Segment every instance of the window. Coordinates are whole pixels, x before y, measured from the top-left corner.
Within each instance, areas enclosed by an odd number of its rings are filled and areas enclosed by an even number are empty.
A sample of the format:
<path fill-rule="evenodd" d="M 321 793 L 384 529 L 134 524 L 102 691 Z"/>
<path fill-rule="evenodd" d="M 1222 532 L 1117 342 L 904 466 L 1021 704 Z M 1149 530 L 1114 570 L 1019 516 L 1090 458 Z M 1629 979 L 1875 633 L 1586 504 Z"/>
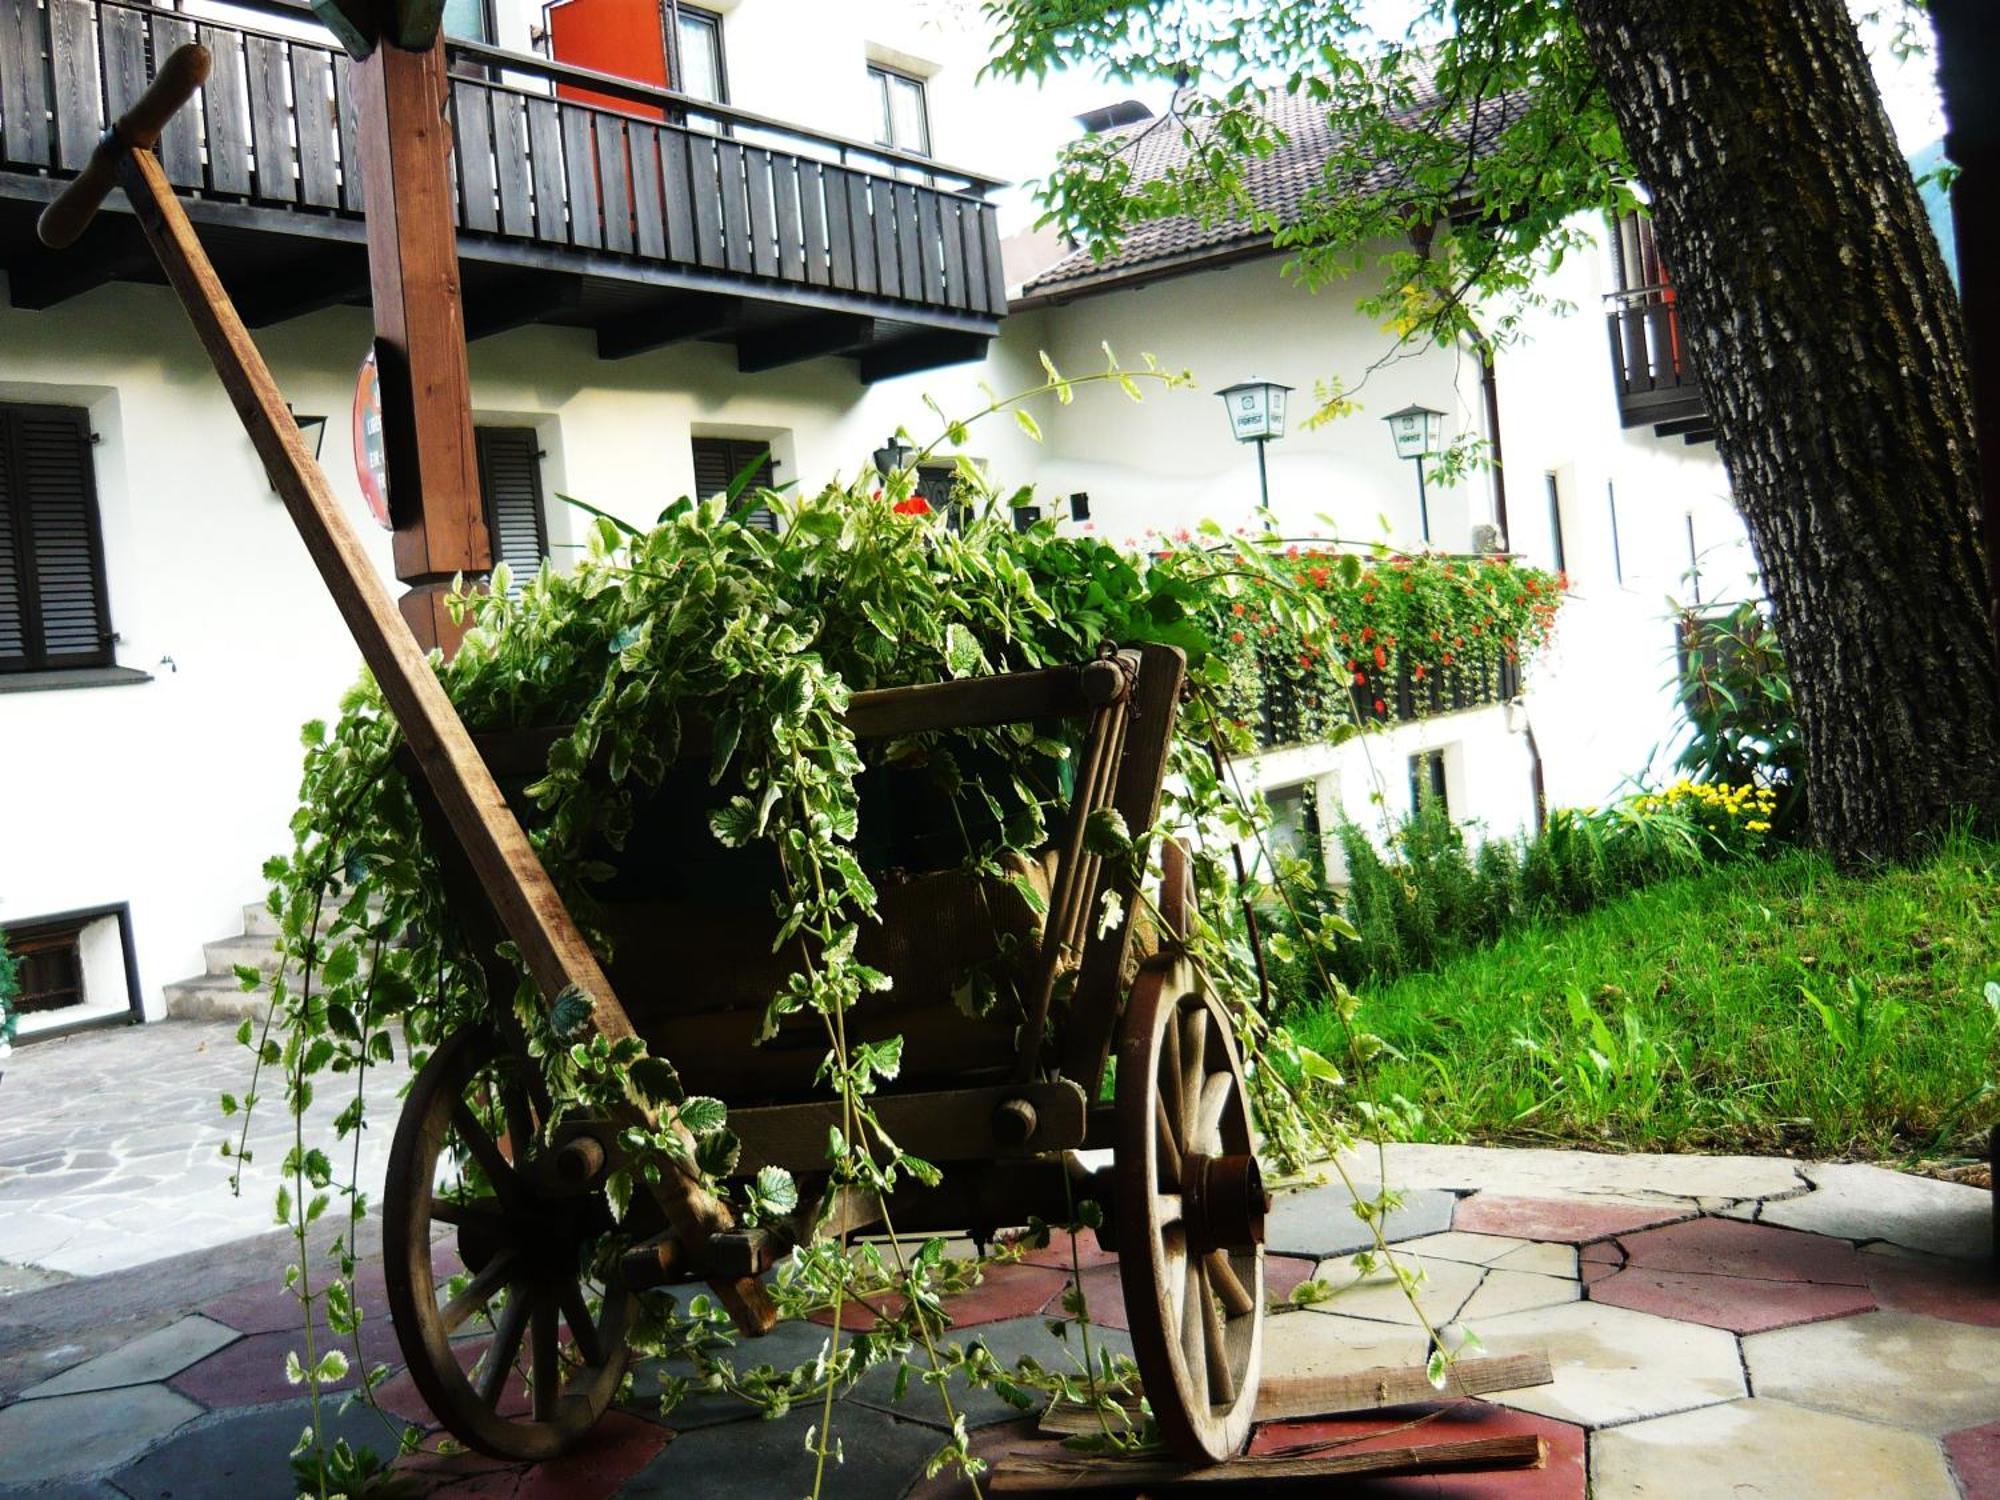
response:
<path fill-rule="evenodd" d="M 534 574 L 549 553 L 540 470 L 541 451 L 536 430 L 525 427 L 480 427 L 474 432 L 483 506 L 493 561 L 507 564 L 513 579 L 508 592 L 517 594 L 523 582 Z"/>
<path fill-rule="evenodd" d="M 1018 505 L 1012 508 L 1012 516 L 1015 528 L 1019 532 L 1027 532 L 1040 522 L 1042 518 L 1041 507 L 1033 505 Z"/>
<path fill-rule="evenodd" d="M 490 0 L 443 0 L 441 28 L 447 38 L 491 45 L 495 42 L 496 34 Z"/>
<path fill-rule="evenodd" d="M 714 13 L 688 6 L 676 6 L 679 75 L 674 85 L 679 92 L 714 103 L 726 103 L 728 99 L 723 50 L 721 17 Z"/>
<path fill-rule="evenodd" d="M 870 81 L 878 93 L 879 117 L 876 139 L 878 144 L 926 156 L 931 150 L 925 85 L 922 80 L 877 64 L 868 66 Z"/>
<path fill-rule="evenodd" d="M 1546 478 L 1549 512 L 1549 526 L 1553 568 L 1558 573 L 1566 573 L 1566 553 L 1563 526 L 1561 496 L 1558 478 L 1554 472 L 1548 472 Z"/>
<path fill-rule="evenodd" d="M 1422 751 L 1409 757 L 1410 804 L 1414 813 L 1434 803 L 1439 812 L 1448 818 L 1450 814 L 1444 752 L 1442 748 Z"/>
<path fill-rule="evenodd" d="M 1076 492 L 1069 496 L 1070 517 L 1073 522 L 1085 522 L 1091 520 L 1090 498 L 1087 492 Z"/>
<path fill-rule="evenodd" d="M 1265 796 L 1272 816 L 1263 843 L 1273 858 L 1281 861 L 1290 859 L 1305 860 L 1316 873 L 1324 873 L 1324 847 L 1320 830 L 1317 783 L 1308 781 L 1266 791 Z"/>
<path fill-rule="evenodd" d="M 1607 496 L 1610 531 L 1610 538 L 1615 580 L 1621 587 L 1625 582 L 1622 564 L 1622 552 L 1615 487 L 1615 483 L 1607 481 Z"/>
<path fill-rule="evenodd" d="M 766 441 L 696 437 L 692 441 L 696 495 L 703 498 L 726 492 L 741 474 L 752 471 L 743 491 L 776 488 L 775 462 Z M 776 515 L 767 507 L 759 506 L 746 517 L 747 523 L 767 530 L 777 530 Z"/>
<path fill-rule="evenodd" d="M 20 990 L 15 1002 L 22 1015 L 65 1009 L 84 1004 L 83 966 L 80 939 L 84 922 L 63 921 L 14 929 L 7 935 L 9 950 L 17 961 Z"/>
<path fill-rule="evenodd" d="M 0 405 L 0 673 L 111 666 L 113 659 L 88 417 L 82 409 L 39 405 Z"/>

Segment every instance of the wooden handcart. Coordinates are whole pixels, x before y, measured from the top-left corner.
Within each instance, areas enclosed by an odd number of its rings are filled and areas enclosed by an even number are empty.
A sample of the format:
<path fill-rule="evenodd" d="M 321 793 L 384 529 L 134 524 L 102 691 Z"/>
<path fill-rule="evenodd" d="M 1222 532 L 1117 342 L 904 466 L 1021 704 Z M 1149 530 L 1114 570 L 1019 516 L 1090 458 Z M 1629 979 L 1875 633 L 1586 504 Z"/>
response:
<path fill-rule="evenodd" d="M 1033 721 L 1071 720 L 1080 746 L 1073 792 L 1046 857 L 1047 920 L 1023 923 L 1006 886 L 916 866 L 885 895 L 862 955 L 897 981 L 850 1016 L 850 1040 L 904 1036 L 903 1072 L 876 1106 L 887 1130 L 944 1171 L 937 1187 L 899 1191 L 889 1203 L 813 1200 L 787 1223 L 745 1231 L 691 1173 L 663 1172 L 619 1223 L 604 1191 L 625 1125 L 657 1122 L 642 1096 L 604 1120 L 566 1119 L 551 1130 L 541 1078 L 504 1020 L 445 1039 L 413 1082 L 393 1147 L 383 1218 L 391 1311 L 416 1385 L 444 1425 L 472 1447 L 508 1458 L 545 1459 L 580 1439 L 606 1410 L 624 1373 L 635 1295 L 671 1281 L 707 1281 L 745 1335 L 767 1332 L 774 1316 L 760 1275 L 802 1235 L 861 1229 L 890 1213 L 898 1233 L 1004 1229 L 1037 1217 L 1062 1222 L 1084 1198 L 1104 1206 L 1145 1393 L 1167 1445 L 1187 1460 L 1222 1460 L 1242 1447 L 1255 1412 L 1263 1319 L 1263 1191 L 1231 1020 L 1179 945 L 1192 901 L 1184 855 L 1163 849 L 1155 951 L 1133 966 L 1133 918 L 1103 923 L 1107 894 L 1126 915 L 1139 913 L 1141 862 L 1099 860 L 1084 837 L 1092 812 L 1114 807 L 1133 831 L 1153 825 L 1184 676 L 1179 652 L 1151 647 L 1066 668 L 857 694 L 848 721 L 863 741 Z M 183 47 L 43 218 L 49 244 L 73 241 L 114 182 L 122 185 L 400 726 L 452 910 L 476 952 L 490 956 L 504 938 L 545 1000 L 576 989 L 592 1001 L 589 1024 L 611 1040 L 635 1034 L 677 1066 L 688 1089 L 725 1100 L 745 1172 L 770 1163 L 822 1180 L 836 1106 L 812 1085 L 826 1042 L 815 1021 L 753 1046 L 770 986 L 771 907 L 760 893 L 724 901 L 690 861 L 713 841 L 672 791 L 653 799 L 601 899 L 618 962 L 605 973 L 542 868 L 517 816 L 519 786 L 542 771 L 553 731 L 472 739 L 425 662 L 315 462 L 148 147 L 208 72 L 205 52 Z M 1016 977 L 1021 1008 L 984 1018 L 957 1008 L 951 994 L 967 968 L 1005 962 Z M 469 1320 L 492 1308 L 493 1347 L 467 1371 Z M 519 976 L 491 957 L 492 1012 L 504 1017 Z M 477 1193 L 445 1190 L 448 1160 L 476 1162 Z M 1076 1153 L 1105 1146 L 1115 1165 L 1085 1172 Z M 1098 1102 L 1115 1046 L 1115 1100 Z M 525 1364 L 526 1398 L 509 1374 Z M 607 1271 L 604 1245 L 624 1247 Z"/>

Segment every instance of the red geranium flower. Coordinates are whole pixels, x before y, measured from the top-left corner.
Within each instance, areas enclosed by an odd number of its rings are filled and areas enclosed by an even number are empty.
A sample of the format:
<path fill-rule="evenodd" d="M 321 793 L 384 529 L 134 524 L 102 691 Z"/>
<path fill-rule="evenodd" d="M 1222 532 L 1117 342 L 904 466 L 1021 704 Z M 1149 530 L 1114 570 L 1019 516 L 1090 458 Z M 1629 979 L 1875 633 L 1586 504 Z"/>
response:
<path fill-rule="evenodd" d="M 932 508 L 922 495 L 913 495 L 895 504 L 892 509 L 895 514 L 901 515 L 918 516 L 929 514 Z"/>
<path fill-rule="evenodd" d="M 1385 669 L 1387 662 L 1386 652 L 1382 646 L 1377 645 L 1374 652 L 1375 663 L 1378 669 Z"/>
<path fill-rule="evenodd" d="M 1374 700 L 1374 711 L 1379 715 L 1384 714 L 1386 709 L 1384 699 L 1378 698 Z"/>

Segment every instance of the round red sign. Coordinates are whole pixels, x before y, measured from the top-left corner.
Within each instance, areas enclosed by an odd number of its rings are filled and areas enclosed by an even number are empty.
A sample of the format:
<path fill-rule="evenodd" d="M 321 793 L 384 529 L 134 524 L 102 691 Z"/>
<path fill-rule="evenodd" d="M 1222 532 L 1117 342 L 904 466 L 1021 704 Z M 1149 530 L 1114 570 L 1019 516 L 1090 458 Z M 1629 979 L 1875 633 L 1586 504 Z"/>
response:
<path fill-rule="evenodd" d="M 376 356 L 372 348 L 360 367 L 353 406 L 352 431 L 354 458 L 358 480 L 370 512 L 384 529 L 393 530 L 394 524 L 389 504 L 389 482 L 383 431 L 382 405 Z"/>

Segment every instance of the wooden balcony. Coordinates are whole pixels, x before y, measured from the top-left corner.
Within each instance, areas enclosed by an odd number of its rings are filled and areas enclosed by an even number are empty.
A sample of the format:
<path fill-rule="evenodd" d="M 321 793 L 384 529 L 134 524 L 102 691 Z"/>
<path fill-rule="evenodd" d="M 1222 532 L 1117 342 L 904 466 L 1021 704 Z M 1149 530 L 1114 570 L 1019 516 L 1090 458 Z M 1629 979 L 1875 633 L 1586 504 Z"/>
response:
<path fill-rule="evenodd" d="M 1671 287 L 1643 287 L 1608 297 L 1607 319 L 1621 423 L 1628 428 L 1651 424 L 1661 437 L 1680 435 L 1689 444 L 1714 440 L 1713 428 L 1683 337 Z"/>
<path fill-rule="evenodd" d="M 1487 671 L 1456 666 L 1443 668 L 1417 681 L 1408 666 L 1401 668 L 1379 712 L 1375 708 L 1377 689 L 1353 687 L 1331 677 L 1317 691 L 1283 679 L 1268 679 L 1262 684 L 1252 733 L 1261 750 L 1314 743 L 1324 738 L 1327 723 L 1351 721 L 1356 724 L 1389 726 L 1506 703 L 1523 691 L 1519 667 L 1504 660 Z"/>
<path fill-rule="evenodd" d="M 689 338 L 734 344 L 739 369 L 754 372 L 824 355 L 852 357 L 863 381 L 980 357 L 1006 306 L 990 180 L 902 152 L 801 130 L 779 121 L 531 56 L 451 43 L 454 187 L 468 336 L 478 338 L 534 322 L 592 329 L 600 358 L 621 358 Z M 252 0 L 258 26 L 230 25 L 120 0 L 0 0 L 0 256 L 15 307 L 48 308 L 110 280 L 161 280 L 121 194 L 75 250 L 54 256 L 34 242 L 32 221 L 176 45 L 199 39 L 216 57 L 212 79 L 160 142 L 160 154 L 241 310 L 254 328 L 337 304 L 369 302 L 350 63 L 298 3 Z"/>

